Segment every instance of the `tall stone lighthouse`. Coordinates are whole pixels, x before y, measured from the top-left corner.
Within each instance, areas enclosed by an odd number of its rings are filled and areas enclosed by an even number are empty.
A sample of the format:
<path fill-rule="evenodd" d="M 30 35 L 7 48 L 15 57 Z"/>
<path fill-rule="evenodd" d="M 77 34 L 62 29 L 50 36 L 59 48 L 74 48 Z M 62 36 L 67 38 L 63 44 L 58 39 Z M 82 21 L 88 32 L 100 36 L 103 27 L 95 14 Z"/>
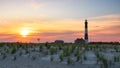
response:
<path fill-rule="evenodd" d="M 84 36 L 85 44 L 88 44 L 88 23 L 86 19 L 85 22 L 85 32 Z"/>

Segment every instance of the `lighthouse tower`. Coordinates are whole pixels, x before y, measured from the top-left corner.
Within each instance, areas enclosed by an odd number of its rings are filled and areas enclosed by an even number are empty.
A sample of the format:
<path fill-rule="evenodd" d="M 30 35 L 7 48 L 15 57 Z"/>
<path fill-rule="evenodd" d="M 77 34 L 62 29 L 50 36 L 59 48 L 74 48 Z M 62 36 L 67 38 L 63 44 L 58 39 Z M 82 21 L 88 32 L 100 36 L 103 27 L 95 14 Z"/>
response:
<path fill-rule="evenodd" d="M 85 22 L 85 35 L 84 33 L 85 44 L 88 44 L 88 23 L 86 19 Z"/>

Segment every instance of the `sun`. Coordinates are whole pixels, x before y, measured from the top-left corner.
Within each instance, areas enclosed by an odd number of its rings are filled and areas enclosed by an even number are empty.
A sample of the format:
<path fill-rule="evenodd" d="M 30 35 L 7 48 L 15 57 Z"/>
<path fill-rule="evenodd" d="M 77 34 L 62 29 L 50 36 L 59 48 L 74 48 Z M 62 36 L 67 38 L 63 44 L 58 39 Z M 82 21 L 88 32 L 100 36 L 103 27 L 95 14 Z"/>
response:
<path fill-rule="evenodd" d="M 28 35 L 29 35 L 29 30 L 22 30 L 21 33 L 22 36 L 25 37 Z"/>

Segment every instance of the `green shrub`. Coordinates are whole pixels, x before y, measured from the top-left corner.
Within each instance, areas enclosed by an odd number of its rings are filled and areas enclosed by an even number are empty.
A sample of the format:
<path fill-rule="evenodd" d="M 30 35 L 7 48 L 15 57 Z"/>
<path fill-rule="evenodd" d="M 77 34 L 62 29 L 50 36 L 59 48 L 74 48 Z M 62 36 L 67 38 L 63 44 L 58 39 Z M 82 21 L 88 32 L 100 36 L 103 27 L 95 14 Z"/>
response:
<path fill-rule="evenodd" d="M 43 50 L 43 46 L 41 44 L 39 47 L 39 52 L 42 52 Z"/>
<path fill-rule="evenodd" d="M 50 58 L 50 61 L 53 61 L 54 59 L 54 57 L 52 55 Z"/>
<path fill-rule="evenodd" d="M 36 56 L 32 56 L 32 60 L 36 60 Z"/>
<path fill-rule="evenodd" d="M 13 58 L 14 62 L 16 60 L 16 56 L 14 56 Z"/>
<path fill-rule="evenodd" d="M 45 45 L 47 48 L 48 49 L 51 47 L 47 41 L 45 44 Z"/>
<path fill-rule="evenodd" d="M 71 64 L 72 62 L 71 58 L 69 57 L 68 56 L 67 63 L 67 64 Z"/>
<path fill-rule="evenodd" d="M 102 63 L 101 65 L 100 63 L 100 68 L 104 68 Z"/>
<path fill-rule="evenodd" d="M 22 54 L 22 52 L 19 52 L 19 56 L 23 55 Z"/>
<path fill-rule="evenodd" d="M 114 49 L 117 53 L 119 51 L 119 47 L 115 46 L 114 45 Z"/>
<path fill-rule="evenodd" d="M 80 59 L 80 56 L 79 55 L 75 58 L 77 58 L 76 61 L 77 63 Z"/>
<path fill-rule="evenodd" d="M 44 55 L 48 55 L 48 51 L 44 51 L 43 53 Z"/>
<path fill-rule="evenodd" d="M 83 60 L 87 60 L 87 58 L 85 54 L 83 58 L 85 59 Z"/>
<path fill-rule="evenodd" d="M 29 52 L 28 48 L 27 50 L 26 48 L 25 53 L 28 54 Z"/>
<path fill-rule="evenodd" d="M 110 59 L 109 64 L 110 65 L 112 65 L 112 61 Z"/>
<path fill-rule="evenodd" d="M 66 56 L 70 56 L 69 47 L 67 46 L 63 48 L 63 55 Z"/>
<path fill-rule="evenodd" d="M 5 57 L 7 57 L 4 53 L 2 58 L 3 60 L 7 58 Z"/>
<path fill-rule="evenodd" d="M 51 47 L 50 50 L 50 55 L 53 55 L 55 52 L 55 48 Z"/>
<path fill-rule="evenodd" d="M 70 49 L 70 53 L 73 53 L 75 49 L 75 46 L 73 44 L 72 47 Z"/>
<path fill-rule="evenodd" d="M 13 48 L 11 52 L 11 54 L 17 53 L 16 52 L 16 48 Z"/>
<path fill-rule="evenodd" d="M 60 54 L 59 56 L 60 62 L 63 61 L 64 56 L 62 55 L 64 54 Z"/>
<path fill-rule="evenodd" d="M 119 62 L 119 56 L 114 56 L 114 62 Z"/>
<path fill-rule="evenodd" d="M 80 51 L 78 47 L 77 50 L 75 52 L 74 56 L 76 56 L 80 55 Z"/>

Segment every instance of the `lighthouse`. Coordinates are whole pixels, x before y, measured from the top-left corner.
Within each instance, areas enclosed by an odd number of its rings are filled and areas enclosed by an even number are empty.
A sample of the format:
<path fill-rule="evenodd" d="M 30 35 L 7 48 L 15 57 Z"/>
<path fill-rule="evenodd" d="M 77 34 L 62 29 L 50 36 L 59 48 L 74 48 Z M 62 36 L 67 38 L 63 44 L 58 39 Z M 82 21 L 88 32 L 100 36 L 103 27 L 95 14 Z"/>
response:
<path fill-rule="evenodd" d="M 84 36 L 85 44 L 88 44 L 88 22 L 89 21 L 85 20 L 85 32 Z"/>

